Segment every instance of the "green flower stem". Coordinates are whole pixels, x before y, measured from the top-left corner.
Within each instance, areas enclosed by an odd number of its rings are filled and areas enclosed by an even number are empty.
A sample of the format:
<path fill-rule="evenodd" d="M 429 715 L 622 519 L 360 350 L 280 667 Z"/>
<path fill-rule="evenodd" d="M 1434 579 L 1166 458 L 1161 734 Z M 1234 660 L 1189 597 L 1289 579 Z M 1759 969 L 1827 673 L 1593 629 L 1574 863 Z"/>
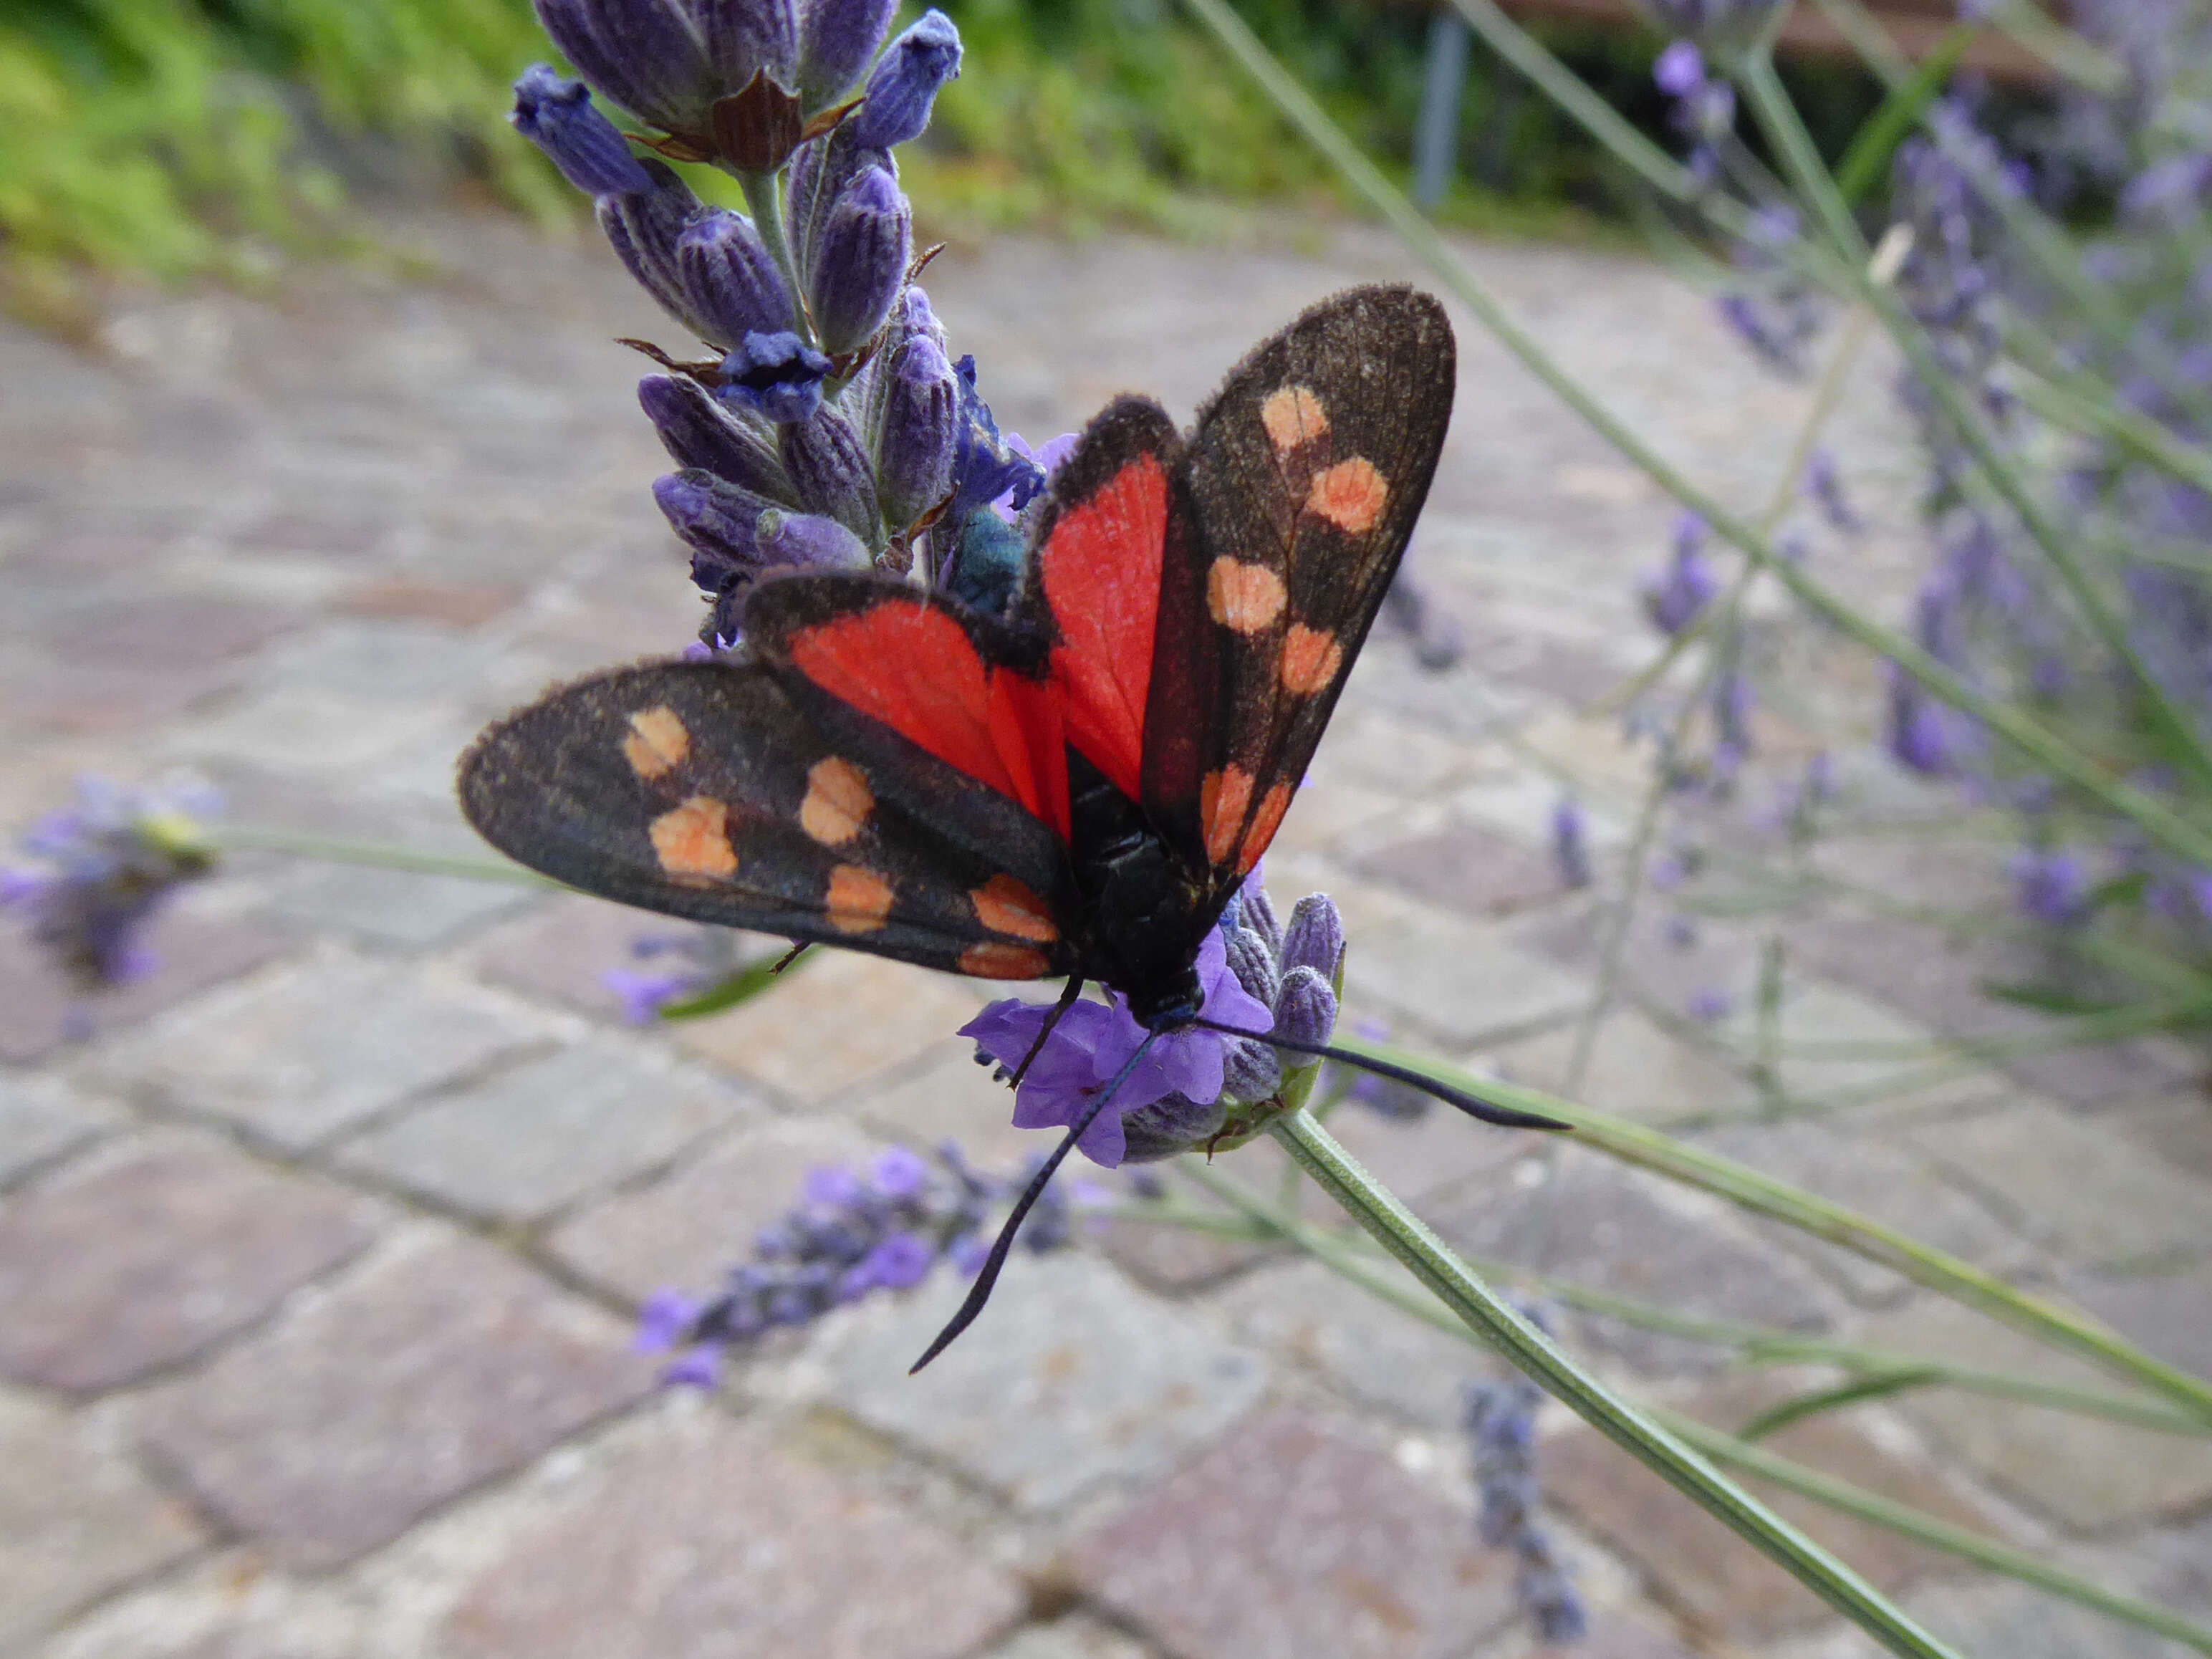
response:
<path fill-rule="evenodd" d="M 207 840 L 222 851 L 270 851 L 313 860 L 511 884 L 567 890 L 565 884 L 504 858 L 432 853 L 388 844 L 240 824 L 216 824 L 203 827 Z"/>
<path fill-rule="evenodd" d="M 1930 337 L 1894 295 L 1874 282 L 1859 281 L 1857 296 L 1875 310 L 1908 359 L 1915 374 L 1973 456 L 1983 475 L 2034 541 L 2108 651 L 2127 668 L 2148 708 L 2199 772 L 2212 777 L 2212 750 L 2197 721 L 2178 706 L 2162 680 L 2152 672 L 2124 623 L 2081 562 L 2063 531 L 2036 498 L 2010 458 L 2005 455 L 1983 413 L 1972 407 L 1939 359 Z M 1813 204 L 1838 249 L 1853 263 L 1864 257 L 1864 239 L 1766 54 L 1756 52 L 1743 60 L 1738 76 L 1753 113 L 1799 195 Z"/>
<path fill-rule="evenodd" d="M 792 330 L 811 346 L 817 339 L 805 310 L 805 291 L 785 233 L 778 174 L 773 173 L 741 173 L 737 174 L 750 217 L 765 248 L 786 282 L 793 301 Z"/>
<path fill-rule="evenodd" d="M 2052 774 L 2095 798 L 2188 863 L 2212 866 L 2212 827 L 2192 821 L 2139 788 L 2109 775 L 2104 767 L 2003 701 L 1986 695 L 1904 635 L 1869 618 L 1806 571 L 1778 556 L 1767 538 L 1689 479 L 1596 399 L 1528 333 L 1461 263 L 1433 227 L 1399 193 L 1222 0 L 1183 0 L 1308 138 L 1378 210 L 1401 238 L 1508 350 L 1632 463 L 1683 505 L 1705 518 L 1716 534 L 1760 562 L 1812 612 L 1875 654 L 1887 658 L 1937 698 L 1976 717 Z"/>
<path fill-rule="evenodd" d="M 1491 1279 L 1510 1279 L 1565 1306 L 1643 1329 L 1737 1350 L 1750 1364 L 1823 1363 L 1865 1377 L 1913 1372 L 1917 1386 L 1938 1386 L 2100 1418 L 2139 1428 L 2191 1437 L 2212 1437 L 2212 1425 L 2146 1399 L 1902 1352 L 1871 1348 L 1774 1328 L 1692 1316 L 1578 1283 L 1528 1272 L 1508 1263 L 1463 1255 L 1470 1268 Z M 1456 1334 L 1467 1335 L 1464 1326 L 1430 1297 L 1382 1269 L 1371 1241 L 1304 1220 L 1291 1204 L 1271 1202 L 1200 1161 L 1187 1159 L 1176 1164 L 1177 1172 L 1242 1212 L 1238 1218 L 1169 1202 L 1126 1205 L 1109 1212 L 1115 1218 L 1192 1228 L 1213 1236 L 1255 1241 L 1285 1239 L 1387 1302 Z"/>
<path fill-rule="evenodd" d="M 2117 1594 L 1981 1535 L 1870 1492 L 1679 1413 L 1649 1407 L 1647 1415 L 1696 1450 L 1840 1511 L 2118 1618 L 2200 1646 L 2212 1638 L 2212 1632 L 2166 1609 Z M 1480 1346 L 1488 1342 L 1487 1331 L 1411 1286 L 1373 1258 L 1352 1251 L 1345 1243 L 1291 1217 L 1272 1212 L 1252 1194 L 1207 1171 L 1200 1183 L 1249 1210 L 1270 1230 L 1299 1244 L 1342 1277 L 1433 1327 Z M 1925 1375 L 1947 1368 L 1914 1357 L 1866 1355 L 1869 1375 L 1907 1370 Z M 1825 1346 L 1808 1340 L 1795 1358 L 1826 1358 L 1809 1351 Z M 2010 1396 L 2039 1404 L 2063 1404 L 2021 1391 Z M 1565 1302 L 1570 1297 L 1547 1285 L 1546 1291 Z M 1198 1176 L 1196 1165 L 1184 1172 Z"/>
<path fill-rule="evenodd" d="M 2167 1397 L 2193 1418 L 2212 1423 L 2212 1384 L 2143 1352 L 2100 1325 L 1829 1200 L 1774 1179 L 1731 1159 L 1684 1144 L 1626 1120 L 1382 1044 L 1341 1034 L 1334 1040 L 1349 1050 L 1424 1071 L 1440 1080 L 1502 1104 L 1564 1121 L 1576 1130 L 1578 1142 L 1720 1197 L 1840 1246 L 2051 1344 L 2081 1353 L 2109 1370 Z"/>
<path fill-rule="evenodd" d="M 1896 1502 L 1674 1413 L 1653 1407 L 1650 1414 L 1681 1440 L 1711 1459 L 1948 1554 L 1959 1557 L 2119 1620 L 2158 1632 L 2202 1653 L 2212 1654 L 2212 1630 L 2166 1609 L 2106 1589 L 1976 1532 Z"/>
<path fill-rule="evenodd" d="M 1369 1233 L 1415 1273 L 1468 1327 L 1606 1436 L 1736 1532 L 1892 1652 L 1909 1659 L 1955 1659 L 1954 1651 L 1924 1631 L 1841 1561 L 1716 1470 L 1705 1459 L 1589 1376 L 1464 1266 L 1432 1231 L 1374 1179 L 1318 1124 L 1301 1111 L 1277 1119 L 1269 1132 Z"/>

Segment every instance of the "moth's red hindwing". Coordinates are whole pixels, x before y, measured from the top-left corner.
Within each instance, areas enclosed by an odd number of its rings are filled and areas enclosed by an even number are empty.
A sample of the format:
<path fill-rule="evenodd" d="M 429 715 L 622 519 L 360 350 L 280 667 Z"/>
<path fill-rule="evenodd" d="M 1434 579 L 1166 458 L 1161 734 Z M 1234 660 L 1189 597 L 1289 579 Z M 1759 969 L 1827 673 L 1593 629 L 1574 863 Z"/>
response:
<path fill-rule="evenodd" d="M 1182 536 L 1170 539 L 1146 729 L 1146 805 L 1208 866 L 1214 888 L 1224 890 L 1255 864 L 1279 825 L 1403 554 L 1438 460 L 1454 392 L 1454 347 L 1448 319 L 1433 299 L 1407 288 L 1364 288 L 1317 306 L 1240 364 L 1200 416 L 1176 482 Z"/>
<path fill-rule="evenodd" d="M 930 967 L 995 978 L 1028 978 L 1068 971 L 1073 950 L 1064 936 L 1066 895 L 1047 883 L 1044 891 L 991 858 L 945 837 L 878 759 L 836 745 L 809 721 L 766 670 L 722 664 L 665 664 L 623 670 L 562 688 L 489 731 L 463 761 L 460 793 L 465 811 L 488 840 L 522 862 L 587 892 L 668 914 L 861 950 Z"/>

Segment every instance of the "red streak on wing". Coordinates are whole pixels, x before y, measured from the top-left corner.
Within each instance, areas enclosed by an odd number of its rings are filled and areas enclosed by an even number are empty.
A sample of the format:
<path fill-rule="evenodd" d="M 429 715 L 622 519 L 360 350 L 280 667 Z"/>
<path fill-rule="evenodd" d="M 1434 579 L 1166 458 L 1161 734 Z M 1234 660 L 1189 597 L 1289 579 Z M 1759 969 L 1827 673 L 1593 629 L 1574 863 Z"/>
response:
<path fill-rule="evenodd" d="M 892 599 L 797 632 L 787 647 L 793 665 L 823 690 L 889 726 L 955 769 L 1017 802 L 1065 837 L 1069 832 L 1064 713 L 1055 687 L 1008 670 L 988 667 L 958 622 L 922 602 Z"/>
<path fill-rule="evenodd" d="M 1101 489 L 1061 513 L 1041 554 L 1044 594 L 1063 641 L 1052 653 L 1055 672 L 1066 687 L 1068 740 L 1132 800 L 1139 799 L 1146 709 L 1151 678 L 1167 520 L 1168 489 L 1165 473 L 1157 457 L 1145 453 L 1127 463 Z"/>

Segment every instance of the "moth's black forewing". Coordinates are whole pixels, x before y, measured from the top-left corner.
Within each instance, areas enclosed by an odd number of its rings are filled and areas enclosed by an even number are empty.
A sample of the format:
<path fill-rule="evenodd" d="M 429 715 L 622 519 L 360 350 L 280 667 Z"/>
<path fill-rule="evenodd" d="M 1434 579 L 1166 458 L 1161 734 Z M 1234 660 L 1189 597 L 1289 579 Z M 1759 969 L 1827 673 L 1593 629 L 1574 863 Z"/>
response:
<path fill-rule="evenodd" d="M 1073 947 L 1024 920 L 1015 934 L 986 926 L 975 895 L 1010 873 L 1006 864 L 945 836 L 930 811 L 927 787 L 878 757 L 833 744 L 802 715 L 772 675 L 756 665 L 667 662 L 622 669 L 564 686 L 487 731 L 462 761 L 459 793 L 465 813 L 487 840 L 521 862 L 588 893 L 660 913 L 842 946 L 949 971 L 977 973 L 976 946 L 994 947 L 988 978 L 1066 973 L 1073 965 Z M 1050 836 L 1040 824 L 1002 848 L 1036 866 L 1036 836 Z M 1067 902 L 1062 887 L 1024 883 L 1047 914 Z M 821 773 L 824 762 L 854 769 Z"/>
<path fill-rule="evenodd" d="M 1437 467 L 1455 392 L 1455 346 L 1448 319 L 1434 299 L 1406 287 L 1355 289 L 1316 307 L 1249 356 L 1201 412 L 1176 477 L 1180 536 L 1170 544 L 1146 730 L 1145 805 L 1189 856 L 1210 867 L 1210 890 L 1224 898 L 1274 824 L 1264 820 L 1272 791 L 1297 788 L 1401 558 Z M 1260 589 L 1264 571 L 1281 582 L 1280 608 L 1258 628 L 1225 626 L 1220 591 L 1222 561 L 1233 561 L 1241 581 Z M 1235 769 L 1251 780 L 1242 831 L 1206 817 L 1206 781 Z M 1316 480 L 1340 483 L 1322 491 L 1316 510 Z"/>

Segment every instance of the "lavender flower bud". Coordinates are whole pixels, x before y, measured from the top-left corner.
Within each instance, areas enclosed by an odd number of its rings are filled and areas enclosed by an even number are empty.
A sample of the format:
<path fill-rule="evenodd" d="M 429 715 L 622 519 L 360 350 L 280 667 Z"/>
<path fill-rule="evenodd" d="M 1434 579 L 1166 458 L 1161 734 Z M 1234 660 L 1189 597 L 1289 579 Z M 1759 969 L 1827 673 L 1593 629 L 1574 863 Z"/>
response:
<path fill-rule="evenodd" d="M 1326 894 L 1310 894 L 1300 899 L 1295 906 L 1288 928 L 1282 933 L 1279 961 L 1285 981 L 1298 968 L 1310 969 L 1326 981 L 1333 982 L 1340 967 L 1345 949 L 1345 932 L 1340 913 Z"/>
<path fill-rule="evenodd" d="M 927 127 L 937 94 L 945 82 L 958 76 L 962 52 L 957 29 L 942 12 L 933 9 L 890 46 L 868 81 L 865 101 L 852 120 L 854 143 L 885 150 L 919 136 Z"/>
<path fill-rule="evenodd" d="M 1243 988 L 1262 1003 L 1272 1006 L 1280 988 L 1279 975 L 1273 951 L 1258 934 L 1240 928 L 1224 933 L 1224 945 L 1228 966 Z"/>
<path fill-rule="evenodd" d="M 890 323 L 894 338 L 905 342 L 921 336 L 928 338 L 945 355 L 949 338 L 935 314 L 925 291 L 918 285 L 908 284 L 895 301 Z"/>
<path fill-rule="evenodd" d="M 1676 40 L 1659 54 L 1653 65 L 1653 80 L 1662 92 L 1676 99 L 1686 97 L 1705 83 L 1706 78 L 1703 58 L 1694 43 L 1687 40 Z"/>
<path fill-rule="evenodd" d="M 795 493 L 782 464 L 772 425 L 718 398 L 690 377 L 653 375 L 640 380 L 639 398 L 665 448 L 680 467 L 701 469 L 772 500 L 790 500 Z"/>
<path fill-rule="evenodd" d="M 1121 1124 L 1124 1139 L 1123 1165 L 1158 1161 L 1201 1146 L 1220 1132 L 1226 1120 L 1226 1105 L 1222 1098 L 1200 1104 L 1180 1094 L 1171 1094 L 1122 1115 Z"/>
<path fill-rule="evenodd" d="M 793 513 L 771 507 L 757 517 L 755 542 L 762 567 L 794 566 L 814 568 L 866 568 L 872 563 L 868 550 L 849 529 L 834 519 L 817 514 Z"/>
<path fill-rule="evenodd" d="M 884 385 L 876 460 L 877 485 L 886 523 L 902 530 L 950 494 L 957 432 L 959 386 L 943 350 L 926 334 L 919 334 L 897 351 Z"/>
<path fill-rule="evenodd" d="M 703 592 L 719 594 L 734 581 L 755 574 L 762 565 L 757 527 L 763 514 L 775 503 L 696 468 L 659 478 L 653 486 L 654 497 L 674 531 L 693 549 L 692 579 Z"/>
<path fill-rule="evenodd" d="M 1330 981 L 1312 967 L 1302 966 L 1286 970 L 1274 1006 L 1273 1033 L 1304 1042 L 1326 1043 L 1333 1032 L 1339 1006 Z"/>
<path fill-rule="evenodd" d="M 911 255 L 911 209 L 887 169 L 872 167 L 859 175 L 842 193 L 828 217 L 811 260 L 811 307 L 823 347 L 835 356 L 856 349 L 884 323 L 903 282 Z"/>
<path fill-rule="evenodd" d="M 535 0 L 538 18 L 561 52 L 599 92 L 642 119 L 672 132 L 696 135 L 707 131 L 709 108 L 720 92 L 702 40 L 681 6 L 668 0 Z"/>
<path fill-rule="evenodd" d="M 2014 900 L 2021 911 L 2032 919 L 2055 927 L 2069 927 L 2086 920 L 2090 912 L 2086 872 L 2079 858 L 2070 852 L 2027 849 L 2014 856 L 2008 867 L 2014 884 Z"/>
<path fill-rule="evenodd" d="M 854 86 L 875 55 L 897 7 L 897 0 L 806 0 L 799 23 L 799 88 L 807 109 L 828 107 Z"/>
<path fill-rule="evenodd" d="M 584 82 L 564 80 L 550 65 L 533 64 L 515 82 L 512 125 L 545 154 L 571 184 L 588 196 L 643 192 L 653 189 L 653 179 L 634 155 L 624 136 L 593 106 Z"/>
<path fill-rule="evenodd" d="M 792 0 L 690 0 L 689 7 L 701 23 L 706 56 L 714 72 L 719 91 L 726 96 L 748 86 L 757 71 L 765 70 L 772 79 L 787 89 L 795 80 L 799 27 Z"/>
<path fill-rule="evenodd" d="M 684 231 L 703 210 L 696 198 L 665 163 L 650 158 L 638 162 L 651 181 L 651 188 L 643 191 L 603 195 L 595 199 L 595 216 L 604 234 L 630 274 L 671 314 L 703 338 L 708 336 L 712 325 L 691 307 L 683 281 L 677 250 Z"/>
<path fill-rule="evenodd" d="M 1690 626 L 1717 592 L 1718 581 L 1702 550 L 1706 529 L 1702 519 L 1686 513 L 1677 521 L 1672 561 L 1664 572 L 1646 575 L 1641 589 L 1645 614 L 1659 630 L 1671 636 Z"/>
<path fill-rule="evenodd" d="M 749 333 L 723 360 L 721 396 L 738 406 L 782 427 L 808 422 L 822 407 L 823 383 L 832 368 L 829 359 L 790 331 Z"/>
<path fill-rule="evenodd" d="M 801 505 L 809 511 L 833 517 L 872 547 L 878 534 L 878 514 L 872 468 L 859 435 L 848 418 L 833 405 L 821 404 L 807 420 L 789 422 L 780 428 L 780 447 Z"/>
<path fill-rule="evenodd" d="M 1553 855 L 1563 884 L 1572 890 L 1590 886 L 1593 878 L 1588 844 L 1586 817 L 1578 803 L 1571 797 L 1563 797 L 1554 807 L 1551 823 Z"/>
<path fill-rule="evenodd" d="M 1285 948 L 1285 930 L 1266 891 L 1257 880 L 1249 877 L 1237 896 L 1239 930 L 1257 933 L 1279 957 Z M 1325 896 L 1310 896 L 1326 902 Z M 1279 965 L 1286 969 L 1291 963 L 1285 961 Z"/>
<path fill-rule="evenodd" d="M 678 241 L 677 256 L 680 278 L 691 310 L 709 325 L 702 337 L 727 349 L 753 333 L 771 334 L 789 329 L 794 311 L 789 289 L 751 222 L 739 213 L 717 209 L 703 213 L 689 225 Z"/>
<path fill-rule="evenodd" d="M 1225 1042 L 1223 1046 L 1224 1079 L 1221 1093 L 1224 1099 L 1253 1103 L 1270 1098 L 1282 1087 L 1283 1060 L 1271 1046 L 1255 1041 L 1241 1039 Z"/>

